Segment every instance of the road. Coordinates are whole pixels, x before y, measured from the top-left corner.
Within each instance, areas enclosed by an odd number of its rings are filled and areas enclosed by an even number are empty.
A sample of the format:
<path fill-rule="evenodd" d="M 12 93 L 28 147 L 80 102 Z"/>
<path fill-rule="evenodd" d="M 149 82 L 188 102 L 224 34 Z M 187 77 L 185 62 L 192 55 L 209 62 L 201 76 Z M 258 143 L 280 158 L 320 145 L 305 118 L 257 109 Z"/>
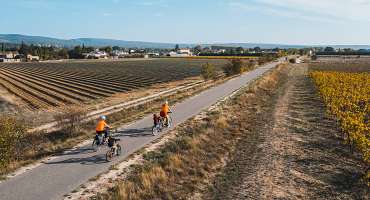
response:
<path fill-rule="evenodd" d="M 0 199 L 5 200 L 39 200 L 62 199 L 64 195 L 69 193 L 82 184 L 99 174 L 108 170 L 111 165 L 124 159 L 129 155 L 138 150 L 161 135 L 151 136 L 151 130 L 152 120 L 150 115 L 128 126 L 118 129 L 118 135 L 121 139 L 121 145 L 123 148 L 123 152 L 121 156 L 113 162 L 107 163 L 105 160 L 105 149 L 98 152 L 93 152 L 90 145 L 75 150 L 56 157 L 24 173 L 4 181 L 0 185 Z M 195 96 L 191 97 L 180 103 L 176 104 L 173 108 L 174 113 L 172 117 L 175 125 L 183 122 L 199 113 L 247 84 L 278 64 L 277 62 L 265 65 L 203 92 Z"/>

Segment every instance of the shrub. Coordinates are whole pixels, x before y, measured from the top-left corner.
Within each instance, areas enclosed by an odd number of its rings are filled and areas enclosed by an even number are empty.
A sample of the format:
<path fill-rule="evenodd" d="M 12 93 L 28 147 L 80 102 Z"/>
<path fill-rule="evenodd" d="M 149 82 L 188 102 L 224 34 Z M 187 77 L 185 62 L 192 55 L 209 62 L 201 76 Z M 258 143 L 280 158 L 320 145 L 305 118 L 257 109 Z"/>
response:
<path fill-rule="evenodd" d="M 237 74 L 241 74 L 244 70 L 244 62 L 240 59 L 233 59 L 223 67 L 224 73 L 228 76 L 234 75 Z"/>
<path fill-rule="evenodd" d="M 249 71 L 253 70 L 256 64 L 254 60 L 250 60 L 247 62 L 246 63 L 244 67 L 244 71 Z"/>
<path fill-rule="evenodd" d="M 201 73 L 202 76 L 205 80 L 214 79 L 216 78 L 216 74 L 215 67 L 211 64 L 207 62 L 207 63 L 202 66 Z"/>
<path fill-rule="evenodd" d="M 26 131 L 26 127 L 24 121 L 19 120 L 14 117 L 5 116 L 1 116 L 0 119 L 0 167 L 2 168 L 6 168 L 11 161 L 18 158 L 20 154 L 18 146 L 23 139 L 25 135 Z"/>
<path fill-rule="evenodd" d="M 289 58 L 289 62 L 294 64 L 295 62 L 296 64 L 296 59 L 295 58 L 291 58 L 290 60 Z"/>
<path fill-rule="evenodd" d="M 54 117 L 59 127 L 63 129 L 72 135 L 80 131 L 83 120 L 86 116 L 88 111 L 81 106 L 75 105 L 77 106 L 74 106 L 66 107 L 63 112 L 56 114 Z"/>

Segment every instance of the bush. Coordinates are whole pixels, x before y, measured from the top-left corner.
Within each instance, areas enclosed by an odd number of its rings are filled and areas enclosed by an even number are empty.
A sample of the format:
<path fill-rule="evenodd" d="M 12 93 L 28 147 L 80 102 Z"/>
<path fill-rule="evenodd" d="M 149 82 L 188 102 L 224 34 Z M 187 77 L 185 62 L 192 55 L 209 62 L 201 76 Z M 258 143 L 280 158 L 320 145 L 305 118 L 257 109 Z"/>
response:
<path fill-rule="evenodd" d="M 24 121 L 19 120 L 14 117 L 5 116 L 1 116 L 3 117 L 0 117 L 0 166 L 2 169 L 7 167 L 9 163 L 13 160 L 17 159 L 21 153 L 19 148 L 18 148 L 20 143 L 23 139 L 25 135 L 26 131 L 26 127 Z"/>
<path fill-rule="evenodd" d="M 240 59 L 233 59 L 223 67 L 224 73 L 228 76 L 239 74 L 241 74 L 244 70 L 244 62 Z"/>
<path fill-rule="evenodd" d="M 295 58 L 291 58 L 290 60 L 289 58 L 289 62 L 294 64 L 295 62 L 296 64 L 296 59 Z"/>
<path fill-rule="evenodd" d="M 276 59 L 277 57 L 278 56 L 267 54 L 264 55 L 260 57 L 259 56 L 258 63 L 260 65 L 262 65 L 266 63 L 270 62 Z"/>
<path fill-rule="evenodd" d="M 216 74 L 215 67 L 211 64 L 207 62 L 207 63 L 202 66 L 201 73 L 202 76 L 205 80 L 214 79 L 216 78 Z"/>
<path fill-rule="evenodd" d="M 247 62 L 246 63 L 244 67 L 244 71 L 250 71 L 254 69 L 256 64 L 255 60 L 250 60 Z"/>
<path fill-rule="evenodd" d="M 69 133 L 69 134 L 73 135 L 80 131 L 83 120 L 86 116 L 88 111 L 81 106 L 76 106 L 78 105 L 74 106 L 66 107 L 63 112 L 55 115 L 54 118 L 56 121 L 59 127 L 63 129 Z"/>

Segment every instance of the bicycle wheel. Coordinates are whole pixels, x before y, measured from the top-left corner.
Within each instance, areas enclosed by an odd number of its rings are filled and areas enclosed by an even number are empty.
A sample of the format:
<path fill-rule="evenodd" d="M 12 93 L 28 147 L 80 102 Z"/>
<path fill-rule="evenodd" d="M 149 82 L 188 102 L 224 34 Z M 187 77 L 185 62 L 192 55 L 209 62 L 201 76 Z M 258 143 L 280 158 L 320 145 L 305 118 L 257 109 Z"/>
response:
<path fill-rule="evenodd" d="M 111 149 L 107 151 L 106 156 L 106 161 L 109 162 L 111 161 L 114 155 L 114 151 Z"/>
<path fill-rule="evenodd" d="M 117 153 L 116 151 L 117 155 L 117 156 L 121 155 L 122 151 L 121 145 L 117 144 L 117 151 L 116 149 Z"/>
<path fill-rule="evenodd" d="M 168 128 L 171 128 L 173 125 L 172 117 L 170 115 L 168 118 Z"/>
<path fill-rule="evenodd" d="M 155 126 L 153 126 L 152 131 L 152 135 L 155 136 L 158 132 L 158 128 Z"/>
<path fill-rule="evenodd" d="M 95 137 L 92 143 L 92 149 L 95 151 L 99 150 L 98 149 L 98 145 L 99 147 L 98 143 L 99 143 L 98 139 L 97 141 Z"/>

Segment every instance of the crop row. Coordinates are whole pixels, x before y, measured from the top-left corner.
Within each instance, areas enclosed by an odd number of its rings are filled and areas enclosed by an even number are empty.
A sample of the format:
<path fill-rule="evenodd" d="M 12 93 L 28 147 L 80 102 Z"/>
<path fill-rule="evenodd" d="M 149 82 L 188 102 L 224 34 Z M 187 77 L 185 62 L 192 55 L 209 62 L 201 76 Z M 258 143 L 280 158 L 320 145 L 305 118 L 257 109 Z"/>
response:
<path fill-rule="evenodd" d="M 59 63 L 34 63 L 0 64 L 0 84 L 11 92 L 19 97 L 33 109 L 47 108 L 53 106 L 59 106 L 67 104 L 75 104 L 109 96 L 115 93 L 124 92 L 156 84 L 170 81 L 183 79 L 189 77 L 199 75 L 200 67 L 205 61 L 194 60 L 162 59 L 164 60 L 144 61 L 104 62 Z M 205 62 L 222 63 L 222 61 L 216 61 L 208 60 Z"/>
<path fill-rule="evenodd" d="M 4 63 L 0 64 L 0 84 L 14 94 L 18 96 L 32 108 L 36 109 L 45 108 L 52 106 L 59 106 L 67 104 L 74 104 L 110 96 L 115 93 L 126 92 L 132 90 L 141 88 L 160 83 L 183 79 L 189 77 L 200 75 L 200 66 L 206 62 L 213 63 L 216 67 L 224 64 L 223 60 L 216 60 L 176 59 L 161 59 L 159 60 L 125 61 L 115 62 L 86 62 L 54 63 L 18 63 L 8 64 Z"/>
<path fill-rule="evenodd" d="M 311 73 L 311 76 L 317 85 L 319 92 L 327 107 L 329 112 L 337 119 L 344 134 L 344 136 L 349 145 L 356 147 L 362 153 L 364 161 L 370 166 L 370 73 L 357 73 L 335 72 L 321 72 L 317 71 Z M 367 175 L 370 184 L 370 170 Z"/>

